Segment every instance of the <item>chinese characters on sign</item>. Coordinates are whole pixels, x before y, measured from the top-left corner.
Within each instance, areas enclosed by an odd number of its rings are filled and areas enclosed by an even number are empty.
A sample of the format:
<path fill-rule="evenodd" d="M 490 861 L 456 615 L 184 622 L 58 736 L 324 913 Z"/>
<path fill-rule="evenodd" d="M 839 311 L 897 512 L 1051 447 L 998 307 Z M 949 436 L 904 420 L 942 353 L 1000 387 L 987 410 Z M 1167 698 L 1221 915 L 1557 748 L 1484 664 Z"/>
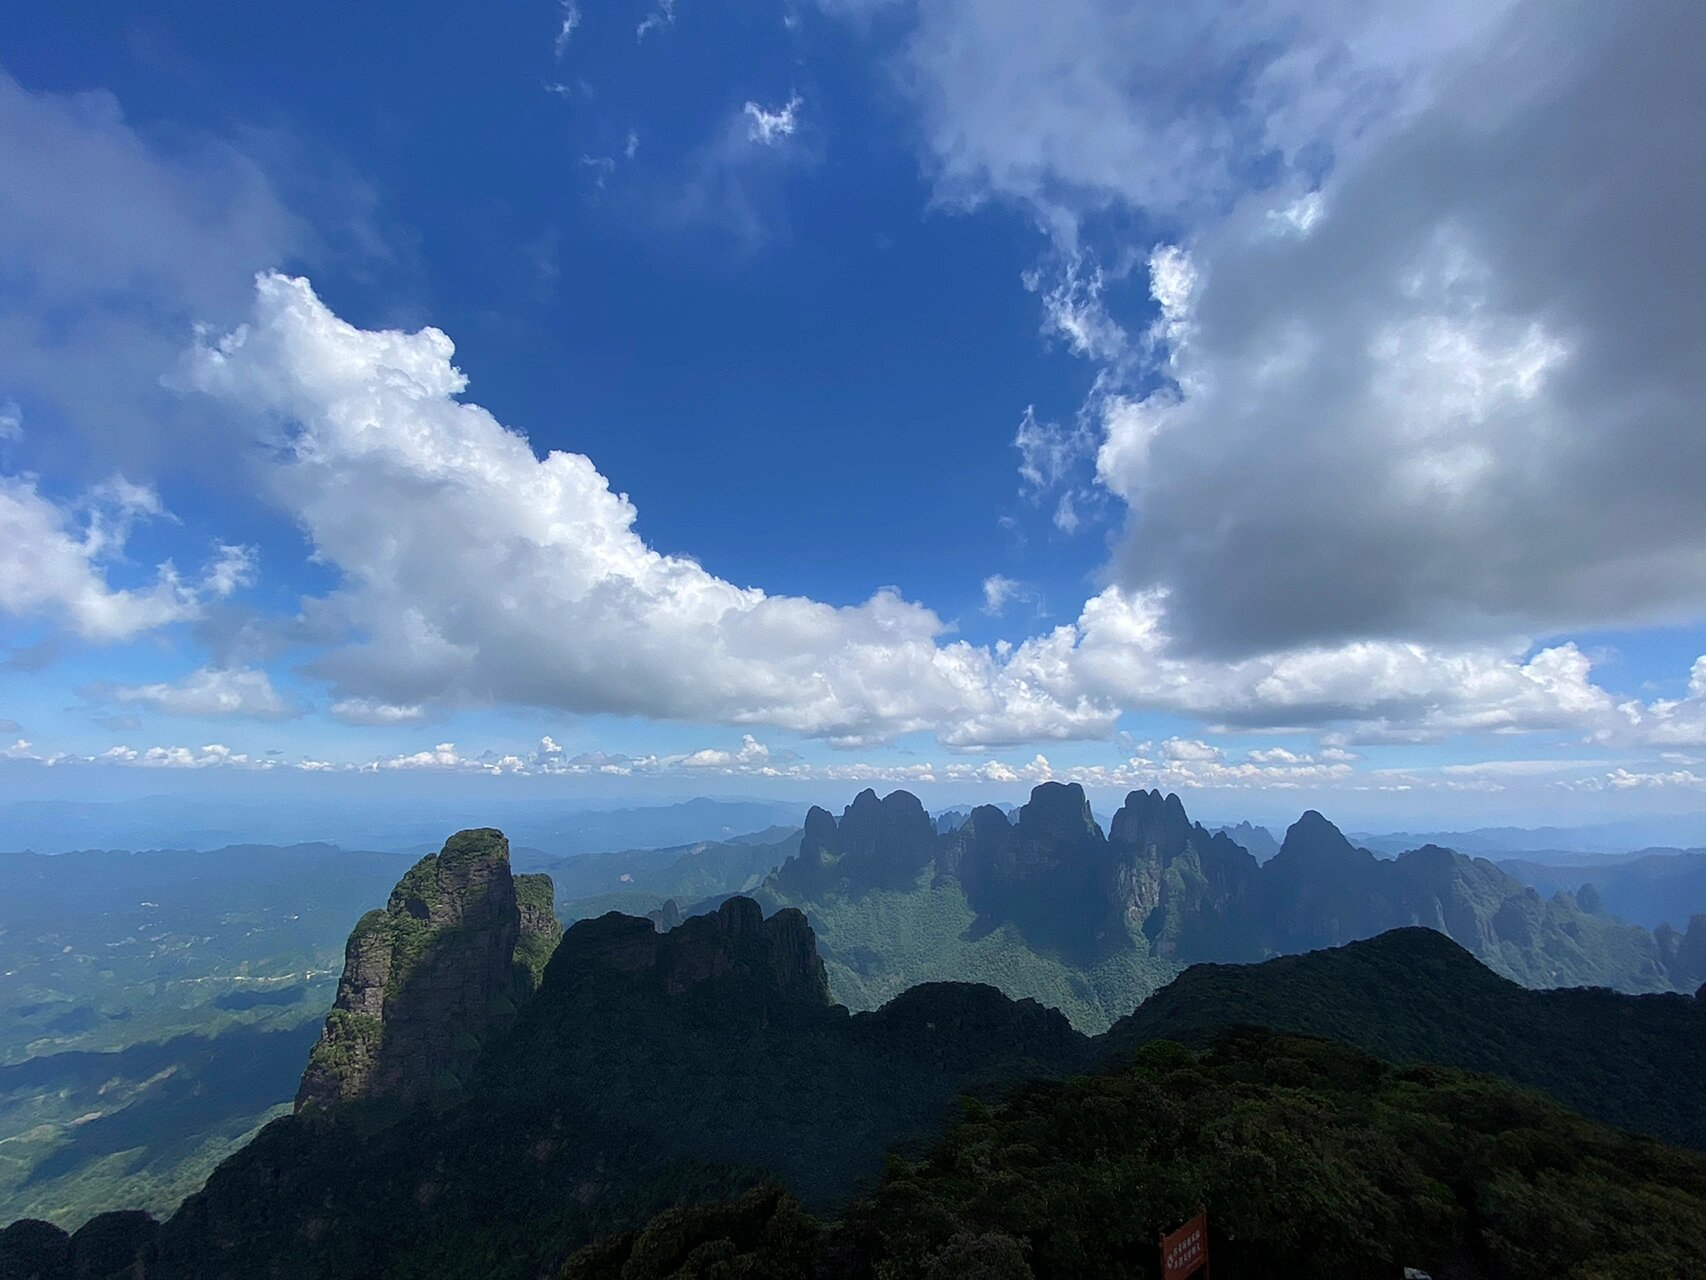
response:
<path fill-rule="evenodd" d="M 1205 1211 L 1171 1234 L 1162 1236 L 1160 1243 L 1163 1280 L 1184 1280 L 1201 1270 L 1205 1280 L 1208 1274 L 1206 1215 Z"/>

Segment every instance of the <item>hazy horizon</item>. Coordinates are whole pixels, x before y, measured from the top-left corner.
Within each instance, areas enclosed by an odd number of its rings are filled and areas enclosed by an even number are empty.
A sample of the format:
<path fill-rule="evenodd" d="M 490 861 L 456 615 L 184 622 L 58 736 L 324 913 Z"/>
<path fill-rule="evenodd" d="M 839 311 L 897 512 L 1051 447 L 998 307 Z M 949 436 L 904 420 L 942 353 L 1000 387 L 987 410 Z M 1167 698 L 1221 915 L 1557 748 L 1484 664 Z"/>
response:
<path fill-rule="evenodd" d="M 633 814 L 635 835 L 625 837 L 616 823 L 607 842 L 584 845 L 583 850 L 650 847 L 744 834 L 775 824 L 798 823 L 812 804 L 838 815 L 864 786 L 850 783 L 838 793 L 819 786 L 794 797 L 746 793 L 573 796 L 538 790 L 481 793 L 480 780 L 469 779 L 463 795 L 376 795 L 307 793 L 282 806 L 270 795 L 208 797 L 154 792 L 122 797 L 79 795 L 13 797 L 0 790 L 1 851 L 62 852 L 87 848 L 214 848 L 238 844 L 334 843 L 344 847 L 389 850 L 435 846 L 453 830 L 484 825 L 506 829 L 518 843 L 529 843 L 532 822 L 559 817 Z M 1505 830 L 1576 834 L 1576 840 L 1536 840 L 1526 848 L 1559 847 L 1606 854 L 1656 846 L 1706 848 L 1706 813 L 1606 815 L 1569 823 L 1500 820 L 1441 822 L 1420 811 L 1406 818 L 1400 813 L 1296 796 L 1290 809 L 1268 799 L 1263 808 L 1229 808 L 1188 790 L 1181 797 L 1192 819 L 1212 828 L 1246 822 L 1265 827 L 1278 839 L 1306 809 L 1317 808 L 1349 834 L 1375 836 Z M 989 804 L 1017 807 L 1027 801 L 1030 787 L 995 788 L 967 797 L 950 788 L 916 785 L 872 788 L 882 795 L 894 790 L 910 790 L 934 813 Z M 685 825 L 679 838 L 646 839 L 646 818 L 705 803 L 746 814 L 748 825 L 715 813 L 702 825 Z M 1094 813 L 1103 826 L 1125 799 L 1124 792 L 1086 790 Z"/>

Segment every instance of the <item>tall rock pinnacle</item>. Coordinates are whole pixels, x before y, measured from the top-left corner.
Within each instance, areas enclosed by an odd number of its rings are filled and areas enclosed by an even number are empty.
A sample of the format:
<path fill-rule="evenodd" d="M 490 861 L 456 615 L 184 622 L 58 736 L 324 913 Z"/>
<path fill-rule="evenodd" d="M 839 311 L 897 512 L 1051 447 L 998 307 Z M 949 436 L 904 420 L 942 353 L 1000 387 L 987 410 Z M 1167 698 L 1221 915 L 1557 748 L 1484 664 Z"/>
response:
<path fill-rule="evenodd" d="M 295 1105 L 299 1115 L 355 1100 L 448 1101 L 460 1090 L 484 1042 L 513 1023 L 520 1004 L 533 992 L 560 934 L 549 877 L 511 875 L 508 842 L 499 830 L 477 828 L 452 835 L 439 854 L 424 857 L 396 885 L 385 908 L 364 914 L 350 936 L 336 1000 L 302 1079 Z"/>

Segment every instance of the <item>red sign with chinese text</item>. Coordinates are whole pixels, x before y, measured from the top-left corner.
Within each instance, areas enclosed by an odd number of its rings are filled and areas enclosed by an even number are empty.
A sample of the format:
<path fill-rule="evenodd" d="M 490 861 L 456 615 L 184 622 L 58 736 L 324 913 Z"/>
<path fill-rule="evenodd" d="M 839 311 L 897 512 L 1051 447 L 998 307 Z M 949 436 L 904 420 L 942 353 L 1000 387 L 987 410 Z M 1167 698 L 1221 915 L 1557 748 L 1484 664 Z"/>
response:
<path fill-rule="evenodd" d="M 1163 1280 L 1182 1280 L 1196 1273 L 1200 1268 L 1206 1270 L 1208 1261 L 1206 1219 L 1206 1210 L 1174 1232 L 1161 1238 L 1160 1244 Z"/>

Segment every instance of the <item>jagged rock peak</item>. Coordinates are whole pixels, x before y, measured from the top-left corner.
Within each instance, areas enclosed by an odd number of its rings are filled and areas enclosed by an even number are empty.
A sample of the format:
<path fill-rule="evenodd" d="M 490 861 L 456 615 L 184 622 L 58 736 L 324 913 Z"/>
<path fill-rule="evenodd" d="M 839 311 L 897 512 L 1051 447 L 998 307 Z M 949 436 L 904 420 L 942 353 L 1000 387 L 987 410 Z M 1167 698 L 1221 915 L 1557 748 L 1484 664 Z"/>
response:
<path fill-rule="evenodd" d="M 510 883 L 508 841 L 499 830 L 486 828 L 460 831 L 449 838 L 438 855 L 426 855 L 394 886 L 385 911 L 392 916 L 404 914 L 431 925 L 479 927 L 502 916 L 506 905 L 501 883 Z"/>
<path fill-rule="evenodd" d="M 828 1008 L 832 1003 L 824 964 L 818 954 L 814 934 L 803 912 L 786 907 L 765 918 L 757 901 L 737 895 L 724 902 L 716 911 L 683 919 L 668 932 L 658 933 L 651 921 L 612 912 L 596 919 L 578 922 L 567 931 L 546 976 L 544 990 L 549 994 L 569 989 L 613 970 L 637 978 L 675 997 L 723 976 L 756 988 L 763 997 L 784 1003 Z"/>
<path fill-rule="evenodd" d="M 934 823 L 916 796 L 904 790 L 897 790 L 879 799 L 874 790 L 866 788 L 845 809 L 839 821 L 821 807 L 814 805 L 807 813 L 802 834 L 802 849 L 820 848 L 842 852 L 871 852 L 879 842 L 889 843 L 897 839 L 913 842 L 930 839 L 937 835 Z"/>
<path fill-rule="evenodd" d="M 1029 802 L 1019 810 L 1018 825 L 1024 833 L 1071 840 L 1091 837 L 1100 841 L 1102 833 L 1093 816 L 1082 786 L 1076 783 L 1045 782 L 1033 788 Z"/>
<path fill-rule="evenodd" d="M 1302 862 L 1314 864 L 1324 861 L 1358 859 L 1358 852 L 1337 827 L 1316 810 L 1308 810 L 1288 828 L 1279 852 L 1272 861 L 1279 868 Z M 1372 860 L 1372 855 L 1363 854 L 1363 859 Z"/>
<path fill-rule="evenodd" d="M 876 847 L 878 841 L 930 842 L 936 837 L 935 826 L 919 799 L 908 791 L 897 790 L 879 800 L 873 790 L 865 789 L 846 809 L 838 825 L 840 844 L 844 850 L 864 852 Z"/>
<path fill-rule="evenodd" d="M 665 933 L 679 926 L 683 919 L 676 898 L 667 898 L 662 907 L 646 913 L 659 933 Z"/>
<path fill-rule="evenodd" d="M 448 839 L 439 854 L 424 857 L 399 880 L 385 907 L 363 915 L 350 937 L 336 999 L 304 1074 L 295 1105 L 299 1114 L 358 1100 L 390 1099 L 406 1103 L 424 1097 L 447 1100 L 461 1088 L 483 1042 L 513 1023 L 520 1004 L 532 993 L 561 934 L 548 876 L 512 876 L 507 839 L 490 828 L 461 831 Z"/>
<path fill-rule="evenodd" d="M 1175 852 L 1191 836 L 1192 826 L 1181 800 L 1176 794 L 1163 795 L 1157 788 L 1149 791 L 1137 790 L 1129 793 L 1121 809 L 1115 813 L 1110 825 L 1109 840 L 1119 844 L 1154 845 L 1169 853 Z"/>
<path fill-rule="evenodd" d="M 1169 809 L 1174 809 L 1183 814 L 1183 805 L 1176 793 L 1164 793 L 1158 788 L 1153 788 L 1146 791 L 1140 788 L 1129 793 L 1125 799 L 1123 809 L 1131 811 L 1135 816 L 1156 816 Z"/>
<path fill-rule="evenodd" d="M 1342 840 L 1342 834 L 1336 826 L 1317 810 L 1310 809 L 1305 811 L 1287 830 L 1287 838 L 1297 834 L 1314 836 L 1325 833 Z"/>
<path fill-rule="evenodd" d="M 806 898 L 824 892 L 860 893 L 877 888 L 907 890 L 946 841 L 916 796 L 900 790 L 879 799 L 872 789 L 859 792 L 838 822 L 826 811 L 815 806 L 807 815 L 798 855 L 776 872 L 775 885 L 785 893 Z"/>
<path fill-rule="evenodd" d="M 1015 829 L 1006 812 L 993 805 L 981 805 L 971 810 L 957 828 L 947 836 L 948 843 L 941 860 L 941 869 L 966 881 L 968 890 L 975 896 L 981 887 L 986 887 L 987 878 L 1013 839 Z"/>

